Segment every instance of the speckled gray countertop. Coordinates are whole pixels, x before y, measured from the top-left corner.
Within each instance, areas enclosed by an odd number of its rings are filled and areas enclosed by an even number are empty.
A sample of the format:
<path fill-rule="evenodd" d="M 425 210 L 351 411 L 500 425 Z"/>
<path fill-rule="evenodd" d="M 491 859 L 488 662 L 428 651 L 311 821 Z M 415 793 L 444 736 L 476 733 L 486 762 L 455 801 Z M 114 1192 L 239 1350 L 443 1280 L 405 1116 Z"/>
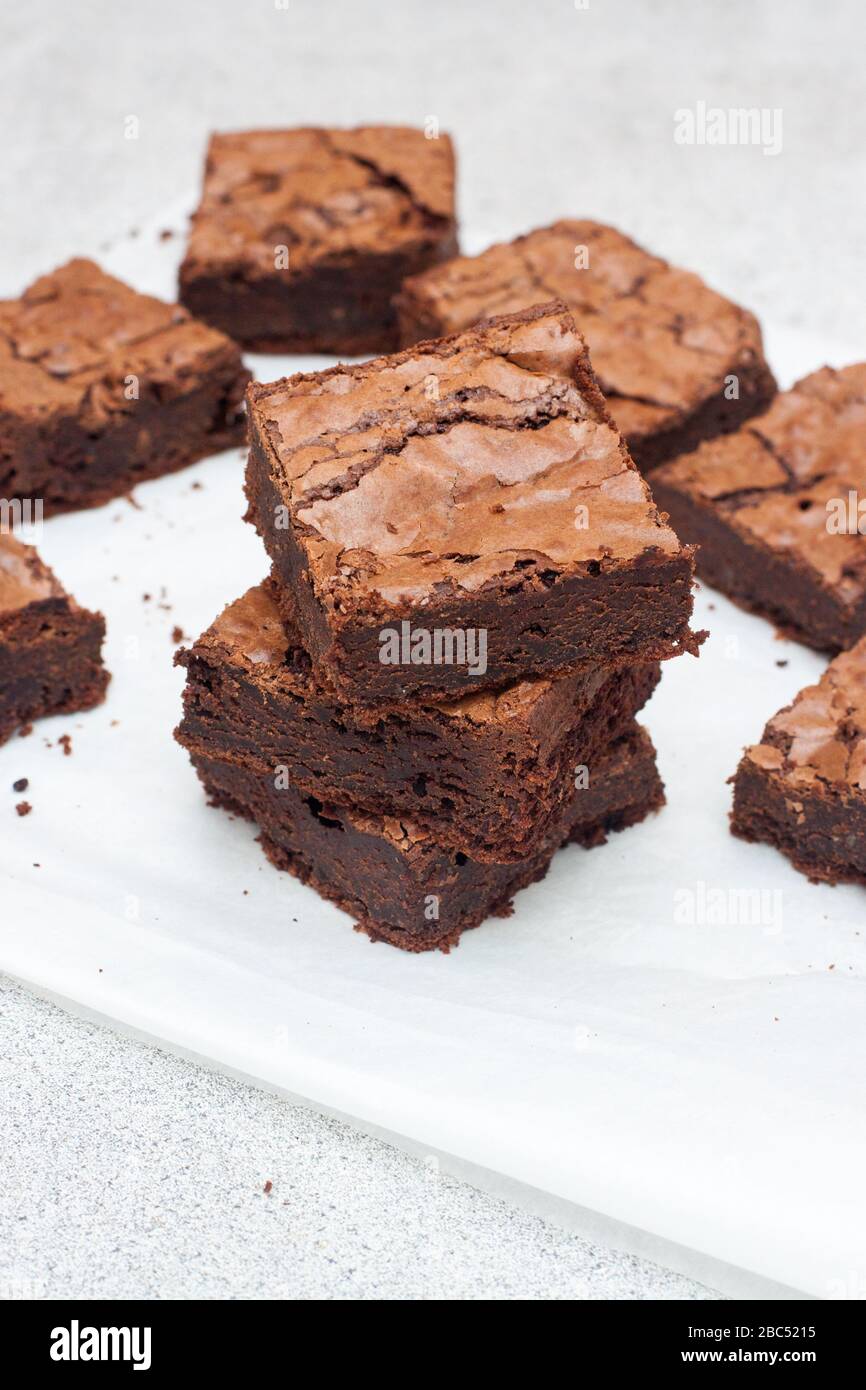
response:
<path fill-rule="evenodd" d="M 608 219 L 777 322 L 811 323 L 853 343 L 863 336 L 862 240 L 866 135 L 861 62 L 864 21 L 860 0 L 734 0 L 724 7 L 644 0 L 549 0 L 374 4 L 367 0 L 196 0 L 125 6 L 93 0 L 84 8 L 47 0 L 37 10 L 7 7 L 0 18 L 3 240 L 0 291 L 15 294 L 31 277 L 72 254 L 91 254 L 198 185 L 205 134 L 214 127 L 437 119 L 459 142 L 462 216 L 506 236 L 567 213 Z M 599 1246 L 454 1179 L 350 1127 L 79 1020 L 7 982 L 0 989 L 0 1296 L 382 1298 L 702 1298 L 714 1294 L 656 1265 Z M 673 139 L 674 111 L 719 105 L 782 111 L 782 151 L 679 146 Z M 139 119 L 139 139 L 123 138 L 129 115 Z"/>
<path fill-rule="evenodd" d="M 3 1097 L 3 1154 L 0 1184 L 0 1296 L 69 1297 L 370 1299 L 617 1298 L 692 1298 L 713 1296 L 689 1281 L 645 1261 L 604 1249 L 439 1173 L 436 1169 L 350 1127 L 74 1018 L 10 983 L 0 984 L 0 1091 Z"/>

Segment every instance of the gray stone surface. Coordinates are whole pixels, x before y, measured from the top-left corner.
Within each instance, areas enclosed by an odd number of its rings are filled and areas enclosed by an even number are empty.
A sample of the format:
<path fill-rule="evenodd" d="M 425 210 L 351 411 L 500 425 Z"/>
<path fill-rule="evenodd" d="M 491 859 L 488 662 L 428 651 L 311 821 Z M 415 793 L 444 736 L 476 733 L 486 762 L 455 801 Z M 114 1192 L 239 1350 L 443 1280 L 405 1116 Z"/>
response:
<path fill-rule="evenodd" d="M 207 130 L 259 125 L 438 120 L 459 142 L 461 209 L 466 224 L 504 237 L 567 213 L 607 219 L 749 303 L 762 317 L 862 342 L 866 116 L 862 95 L 863 8 L 859 0 L 731 0 L 723 6 L 668 0 L 568 0 L 372 3 L 368 0 L 151 0 L 145 4 L 45 0 L 37 7 L 5 6 L 0 17 L 0 126 L 6 134 L 0 171 L 3 236 L 0 293 L 16 293 L 31 277 L 72 254 L 92 254 L 181 198 L 193 204 Z M 433 1172 L 378 1140 L 80 1021 L 8 984 L 0 991 L 0 1293 L 58 1296 L 416 1298 L 705 1297 L 706 1291 L 655 1266 L 607 1251 Z M 771 157 L 755 146 L 684 146 L 674 143 L 674 112 L 698 104 L 782 111 L 782 152 Z M 138 139 L 125 139 L 131 115 L 139 121 Z"/>
<path fill-rule="evenodd" d="M 99 1298 L 489 1299 L 708 1298 L 710 1292 L 658 1266 L 601 1248 L 438 1173 L 429 1165 L 334 1121 L 68 1015 L 9 982 L 0 980 L 0 1297 Z"/>

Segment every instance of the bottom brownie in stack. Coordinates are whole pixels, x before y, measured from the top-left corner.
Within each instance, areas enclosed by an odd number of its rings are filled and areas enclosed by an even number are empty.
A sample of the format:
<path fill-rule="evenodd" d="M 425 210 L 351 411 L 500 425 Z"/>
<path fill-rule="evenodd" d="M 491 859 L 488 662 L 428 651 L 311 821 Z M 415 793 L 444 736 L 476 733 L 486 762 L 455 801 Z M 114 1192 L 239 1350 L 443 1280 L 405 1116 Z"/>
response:
<path fill-rule="evenodd" d="M 664 800 L 651 741 L 633 720 L 658 682 L 657 664 L 525 682 L 443 704 L 363 708 L 344 705 L 315 677 L 290 614 L 280 614 L 270 580 L 231 605 L 193 647 L 177 654 L 188 673 L 182 722 L 177 732 L 213 801 L 257 821 L 268 857 L 350 911 L 369 935 L 414 951 L 452 945 L 463 931 L 506 909 L 514 892 L 544 875 L 555 850 L 566 841 L 598 844 L 608 831 L 637 821 Z"/>
<path fill-rule="evenodd" d="M 462 933 L 492 915 L 507 915 L 514 892 L 543 877 L 557 848 L 570 841 L 589 846 L 602 843 L 608 832 L 636 823 L 664 800 L 651 739 L 642 727 L 634 723 L 597 761 L 590 787 L 575 792 L 559 823 L 541 840 L 535 852 L 524 860 L 505 864 L 472 860 L 465 853 L 440 847 L 427 833 L 402 819 L 370 816 L 319 800 L 290 785 L 277 790 L 272 775 L 232 762 L 193 754 L 193 763 L 213 803 L 257 822 L 265 852 L 278 868 L 287 869 L 355 917 L 359 928 L 372 937 L 414 952 L 452 946 Z"/>

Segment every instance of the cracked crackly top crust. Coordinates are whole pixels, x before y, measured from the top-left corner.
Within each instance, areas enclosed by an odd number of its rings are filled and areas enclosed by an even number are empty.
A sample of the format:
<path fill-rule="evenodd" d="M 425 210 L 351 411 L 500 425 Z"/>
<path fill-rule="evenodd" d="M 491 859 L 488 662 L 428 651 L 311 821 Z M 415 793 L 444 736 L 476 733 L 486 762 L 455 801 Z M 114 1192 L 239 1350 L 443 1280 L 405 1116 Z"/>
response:
<path fill-rule="evenodd" d="M 559 574 L 596 572 L 646 556 L 673 557 L 683 550 L 673 531 L 664 523 L 609 416 L 590 367 L 585 346 L 565 306 L 559 302 L 494 321 L 457 336 L 363 364 L 251 386 L 248 396 L 252 430 L 266 449 L 271 470 L 319 596 L 339 606 L 373 594 L 392 606 L 407 600 L 422 603 L 449 589 L 474 591 L 530 564 Z"/>
<path fill-rule="evenodd" d="M 40 417 L 56 412 L 83 414 L 83 425 L 97 428 L 107 410 L 131 408 L 125 393 L 127 378 L 133 376 L 164 400 L 187 393 L 226 355 L 239 359 L 237 349 L 224 334 L 193 319 L 184 308 L 141 294 L 100 269 L 92 260 L 75 259 L 36 281 L 17 300 L 0 301 L 0 411 Z"/>
<path fill-rule="evenodd" d="M 866 539 L 858 529 L 828 524 L 832 505 L 847 508 L 851 491 L 857 500 L 866 497 L 866 362 L 837 370 L 826 366 L 799 381 L 791 390 L 776 397 L 770 408 L 724 439 L 715 440 L 655 471 L 654 480 L 708 507 L 745 540 L 764 547 L 811 572 L 843 604 L 855 609 L 866 593 Z"/>
<path fill-rule="evenodd" d="M 317 263 L 341 264 L 363 254 L 376 257 L 409 250 L 433 237 L 437 242 L 454 219 L 454 158 L 450 138 L 443 134 L 429 140 L 421 130 L 399 127 L 365 127 L 349 130 L 308 128 L 214 134 L 209 144 L 202 201 L 195 215 L 181 277 L 190 280 L 201 271 L 242 271 L 245 277 L 274 276 L 274 246 L 287 245 L 293 273 Z"/>
<path fill-rule="evenodd" d="M 555 297 L 567 303 L 588 343 L 595 372 L 619 429 L 632 440 L 669 428 L 722 390 L 725 376 L 764 363 L 761 330 L 755 317 L 708 287 L 696 274 L 675 268 L 611 227 L 588 220 L 563 220 L 471 257 L 461 257 L 406 280 L 401 294 L 424 314 L 425 307 L 444 333 L 456 333 L 489 316 L 509 313 Z"/>
<path fill-rule="evenodd" d="M 761 743 L 746 750 L 745 756 L 763 770 L 783 776 L 793 791 L 814 789 L 820 783 L 866 793 L 866 641 L 865 637 L 854 647 L 832 661 L 818 684 L 804 688 L 790 706 L 778 713 L 766 726 Z"/>

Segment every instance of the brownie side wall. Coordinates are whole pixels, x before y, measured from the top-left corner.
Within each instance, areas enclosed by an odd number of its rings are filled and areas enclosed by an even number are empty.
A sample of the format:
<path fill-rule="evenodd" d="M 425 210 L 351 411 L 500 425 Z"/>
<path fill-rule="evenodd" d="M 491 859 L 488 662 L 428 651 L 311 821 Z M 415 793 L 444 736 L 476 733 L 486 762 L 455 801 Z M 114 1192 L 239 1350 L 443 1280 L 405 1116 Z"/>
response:
<path fill-rule="evenodd" d="M 346 257 L 346 264 L 312 266 L 301 274 L 275 270 L 272 276 L 241 279 L 203 268 L 187 267 L 181 271 L 181 300 L 196 317 L 213 325 L 253 351 L 369 355 L 396 350 L 398 331 L 392 298 L 404 278 L 425 270 L 457 253 L 455 228 L 446 224 L 441 233 L 420 241 L 414 249 L 392 255 Z"/>
<path fill-rule="evenodd" d="M 303 613 L 314 662 L 321 676 L 345 700 L 373 706 L 386 702 L 445 699 L 505 685 L 528 676 L 560 677 L 601 664 L 612 666 L 660 661 L 698 648 L 699 640 L 688 628 L 692 607 L 692 557 L 686 552 L 675 557 L 650 559 L 637 566 L 520 587 L 507 577 L 499 587 L 445 597 L 423 608 L 407 608 L 386 616 L 362 613 L 329 638 L 324 617 L 300 571 L 291 564 L 283 571 L 276 557 L 276 576 L 294 591 Z M 380 633 L 386 629 L 400 630 L 401 620 L 408 620 L 413 628 L 487 631 L 486 672 L 474 678 L 461 665 L 382 665 Z"/>
<path fill-rule="evenodd" d="M 544 876 L 557 846 L 567 839 L 587 844 L 599 843 L 608 831 L 634 822 L 657 807 L 663 798 L 650 739 L 636 726 L 613 750 L 608 768 L 578 794 L 553 833 L 542 840 L 532 856 L 518 864 L 479 864 L 461 853 L 443 850 L 431 842 L 415 843 L 403 850 L 335 805 L 326 805 L 292 787 L 276 791 L 272 779 L 217 759 L 193 756 L 193 763 L 212 801 L 259 823 L 263 848 L 278 868 L 286 869 L 357 918 L 359 926 L 372 937 L 411 951 L 446 948 L 486 917 L 507 912 L 515 892 Z M 429 918 L 434 905 L 439 917 Z"/>
<path fill-rule="evenodd" d="M 108 413 L 101 430 L 88 429 L 77 415 L 64 416 L 41 426 L 7 412 L 0 416 L 0 495 L 8 499 L 42 499 L 46 516 L 101 504 L 129 490 L 138 482 L 175 471 L 212 453 L 244 442 L 246 425 L 243 410 L 243 396 L 249 375 L 234 352 L 228 353 L 206 380 L 189 392 L 167 399 L 146 395 L 128 411 Z"/>
<path fill-rule="evenodd" d="M 435 850 L 416 855 L 401 853 L 387 838 L 360 830 L 344 812 L 333 806 L 323 806 L 292 788 L 275 791 L 271 781 L 254 772 L 211 759 L 193 757 L 194 765 L 209 794 L 218 802 L 240 809 L 260 826 L 265 851 L 278 868 L 287 869 L 357 919 L 369 932 L 414 951 L 428 949 L 456 940 L 462 930 L 475 925 L 509 897 L 516 880 L 542 871 L 546 864 L 543 854 L 529 866 L 480 865 L 462 855 Z"/>
<path fill-rule="evenodd" d="M 836 654 L 853 643 L 866 627 L 866 605 L 852 613 L 829 591 L 823 588 L 793 556 L 788 560 L 779 557 L 756 541 L 750 543 L 710 504 L 704 503 L 655 475 L 652 489 L 658 505 L 670 514 L 671 523 L 682 541 L 697 546 L 697 567 L 700 577 L 748 610 L 770 619 L 816 650 Z"/>
<path fill-rule="evenodd" d="M 51 714 L 84 711 L 102 702 L 110 678 L 102 663 L 100 650 L 106 631 L 103 616 L 76 608 L 70 610 L 65 600 L 34 605 L 0 625 L 0 743 L 4 742 L 18 727 Z"/>
<path fill-rule="evenodd" d="M 408 349 L 418 343 L 447 336 L 447 330 L 441 318 L 435 311 L 432 302 L 415 294 L 405 282 L 394 299 L 394 307 L 397 323 L 397 336 L 400 349 Z"/>
<path fill-rule="evenodd" d="M 324 611 L 313 593 L 306 557 L 296 540 L 291 526 L 277 527 L 278 512 L 282 516 L 285 503 L 271 470 L 267 449 L 251 421 L 250 444 L 244 486 L 249 505 L 244 519 L 254 525 L 274 566 L 274 577 L 289 588 L 297 606 L 297 612 L 292 611 L 292 620 L 299 623 L 304 646 L 315 664 L 320 664 L 333 643 Z"/>
<path fill-rule="evenodd" d="M 595 847 L 605 842 L 609 834 L 632 826 L 663 807 L 666 799 L 664 785 L 658 771 L 652 741 L 643 726 L 632 723 L 630 730 L 612 744 L 607 756 L 600 757 L 597 768 L 590 770 L 590 790 L 595 779 L 596 801 L 580 802 L 587 790 L 575 793 L 574 813 L 563 844 L 578 844 L 585 848 Z"/>
<path fill-rule="evenodd" d="M 770 844 L 786 856 L 798 870 L 813 880 L 835 883 L 846 882 L 866 885 L 866 798 L 862 792 L 843 794 L 831 787 L 818 785 L 812 790 L 792 786 L 781 775 L 760 768 L 746 755 L 741 761 L 734 782 L 734 802 L 731 821 L 731 832 L 743 840 Z"/>
<path fill-rule="evenodd" d="M 658 666 L 638 666 L 605 676 L 588 704 L 574 699 L 575 681 L 558 682 L 542 705 L 549 727 L 535 732 L 526 719 L 489 720 L 480 726 L 418 705 L 413 711 L 382 708 L 378 720 L 362 719 L 354 709 L 260 681 L 220 656 L 220 649 L 202 646 L 178 657 L 189 673 L 178 740 L 191 751 L 231 758 L 267 770 L 286 765 L 294 782 L 323 799 L 343 801 L 373 814 L 408 817 L 450 845 L 465 850 L 478 859 L 506 862 L 525 857 L 573 790 L 576 766 L 590 763 L 621 733 L 650 696 L 659 678 Z"/>
<path fill-rule="evenodd" d="M 692 452 L 704 441 L 733 432 L 749 419 L 765 410 L 777 392 L 777 383 L 767 364 L 759 360 L 746 366 L 732 366 L 728 373 L 738 376 L 740 393 L 736 400 L 728 400 L 720 391 L 703 402 L 699 407 L 673 426 L 649 434 L 625 436 L 632 456 L 640 470 L 647 473 L 678 455 Z"/>

